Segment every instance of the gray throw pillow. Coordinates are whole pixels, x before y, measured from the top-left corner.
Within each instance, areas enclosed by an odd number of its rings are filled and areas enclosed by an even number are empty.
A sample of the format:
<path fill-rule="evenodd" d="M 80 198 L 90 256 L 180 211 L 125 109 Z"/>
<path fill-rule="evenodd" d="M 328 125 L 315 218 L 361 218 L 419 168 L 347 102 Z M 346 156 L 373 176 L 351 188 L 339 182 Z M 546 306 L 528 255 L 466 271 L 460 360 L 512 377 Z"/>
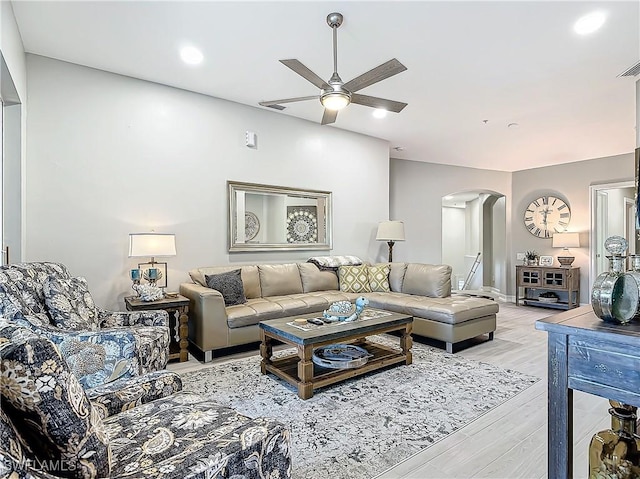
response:
<path fill-rule="evenodd" d="M 243 304 L 247 302 L 245 297 L 241 275 L 241 270 L 237 269 L 226 273 L 211 275 L 205 275 L 207 286 L 220 292 L 224 298 L 225 306 L 230 306 Z"/>

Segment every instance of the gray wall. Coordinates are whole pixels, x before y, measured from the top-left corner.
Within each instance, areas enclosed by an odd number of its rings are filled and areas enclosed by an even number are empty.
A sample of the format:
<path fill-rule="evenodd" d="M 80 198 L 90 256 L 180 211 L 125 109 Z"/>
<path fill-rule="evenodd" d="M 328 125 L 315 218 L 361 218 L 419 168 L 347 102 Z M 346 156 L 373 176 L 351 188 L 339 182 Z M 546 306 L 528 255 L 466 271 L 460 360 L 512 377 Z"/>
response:
<path fill-rule="evenodd" d="M 589 303 L 589 233 L 591 225 L 589 189 L 589 185 L 617 182 L 634 178 L 634 158 L 632 152 L 628 154 L 514 172 L 511 200 L 512 204 L 512 226 L 511 230 L 512 246 L 510 256 L 512 265 L 516 264 L 515 253 L 534 249 L 540 254 L 558 256 L 559 250 L 551 247 L 551 239 L 543 239 L 535 237 L 528 232 L 522 221 L 524 210 L 531 201 L 545 194 L 551 194 L 565 199 L 571 208 L 571 220 L 567 231 L 580 233 L 580 248 L 572 248 L 571 252 L 576 259 L 572 265 L 581 267 L 581 303 Z M 515 294 L 513 275 L 510 281 L 511 286 L 509 294 Z"/>
<path fill-rule="evenodd" d="M 442 259 L 442 198 L 447 195 L 467 191 L 490 190 L 511 197 L 511 173 L 499 171 L 469 168 L 397 159 L 392 159 L 390 167 L 390 209 L 392 218 L 405 221 L 406 242 L 398 243 L 394 249 L 394 260 L 399 261 L 410 261 L 430 263 L 440 263 Z M 507 202 L 507 223 L 510 221 L 509 202 Z M 497 262 L 502 258 L 494 258 Z M 507 224 L 507 231 L 511 227 Z"/>
<path fill-rule="evenodd" d="M 381 140 L 227 101 L 33 55 L 27 55 L 29 94 L 28 116 L 27 260 L 55 260 L 67 264 L 73 274 L 86 276 L 100 306 L 122 307 L 122 297 L 131 292 L 128 270 L 139 261 L 127 258 L 128 233 L 152 230 L 176 233 L 177 257 L 168 258 L 170 291 L 188 278 L 187 271 L 195 267 L 230 263 L 300 261 L 317 254 L 355 254 L 371 261 L 381 247 L 374 239 L 377 222 L 388 218 L 389 165 L 388 142 Z M 333 191 L 334 250 L 321 252 L 228 254 L 226 180 L 232 180 Z M 245 130 L 258 132 L 258 150 L 244 146 Z"/>

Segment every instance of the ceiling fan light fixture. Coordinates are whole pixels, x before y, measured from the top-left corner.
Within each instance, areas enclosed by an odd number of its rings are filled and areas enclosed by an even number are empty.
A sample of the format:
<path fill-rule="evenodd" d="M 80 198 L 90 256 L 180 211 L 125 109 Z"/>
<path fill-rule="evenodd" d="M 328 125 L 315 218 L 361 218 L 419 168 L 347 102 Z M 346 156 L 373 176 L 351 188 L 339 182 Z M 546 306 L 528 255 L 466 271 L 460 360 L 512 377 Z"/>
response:
<path fill-rule="evenodd" d="M 335 90 L 321 94 L 320 100 L 325 109 L 338 111 L 342 109 L 349 105 L 351 101 L 351 96 L 347 92 L 339 90 Z"/>

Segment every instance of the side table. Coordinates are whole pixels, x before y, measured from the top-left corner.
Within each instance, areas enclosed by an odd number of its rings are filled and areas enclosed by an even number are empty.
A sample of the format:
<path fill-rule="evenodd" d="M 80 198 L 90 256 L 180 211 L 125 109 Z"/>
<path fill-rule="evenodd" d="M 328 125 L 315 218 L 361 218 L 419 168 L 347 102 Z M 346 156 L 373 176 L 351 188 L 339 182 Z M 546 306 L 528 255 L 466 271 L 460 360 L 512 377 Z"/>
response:
<path fill-rule="evenodd" d="M 183 296 L 179 295 L 175 298 L 170 298 L 166 297 L 162 299 L 154 301 L 142 301 L 136 297 L 124 297 L 127 311 L 155 310 L 164 310 L 169 313 L 170 329 L 170 336 L 171 338 L 169 360 L 177 359 L 181 362 L 188 361 L 188 315 L 189 299 Z"/>

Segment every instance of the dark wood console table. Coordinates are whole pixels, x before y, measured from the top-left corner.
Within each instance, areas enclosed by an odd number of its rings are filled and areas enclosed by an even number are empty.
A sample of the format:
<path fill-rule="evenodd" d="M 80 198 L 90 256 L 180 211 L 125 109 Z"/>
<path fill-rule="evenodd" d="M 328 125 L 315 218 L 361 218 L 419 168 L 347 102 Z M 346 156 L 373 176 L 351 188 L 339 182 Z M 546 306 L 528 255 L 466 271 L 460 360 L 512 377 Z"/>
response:
<path fill-rule="evenodd" d="M 548 478 L 567 479 L 573 476 L 573 389 L 640 407 L 640 322 L 633 322 L 625 326 L 606 323 L 597 317 L 589 305 L 564 312 L 536 322 L 536 329 L 548 331 Z"/>

